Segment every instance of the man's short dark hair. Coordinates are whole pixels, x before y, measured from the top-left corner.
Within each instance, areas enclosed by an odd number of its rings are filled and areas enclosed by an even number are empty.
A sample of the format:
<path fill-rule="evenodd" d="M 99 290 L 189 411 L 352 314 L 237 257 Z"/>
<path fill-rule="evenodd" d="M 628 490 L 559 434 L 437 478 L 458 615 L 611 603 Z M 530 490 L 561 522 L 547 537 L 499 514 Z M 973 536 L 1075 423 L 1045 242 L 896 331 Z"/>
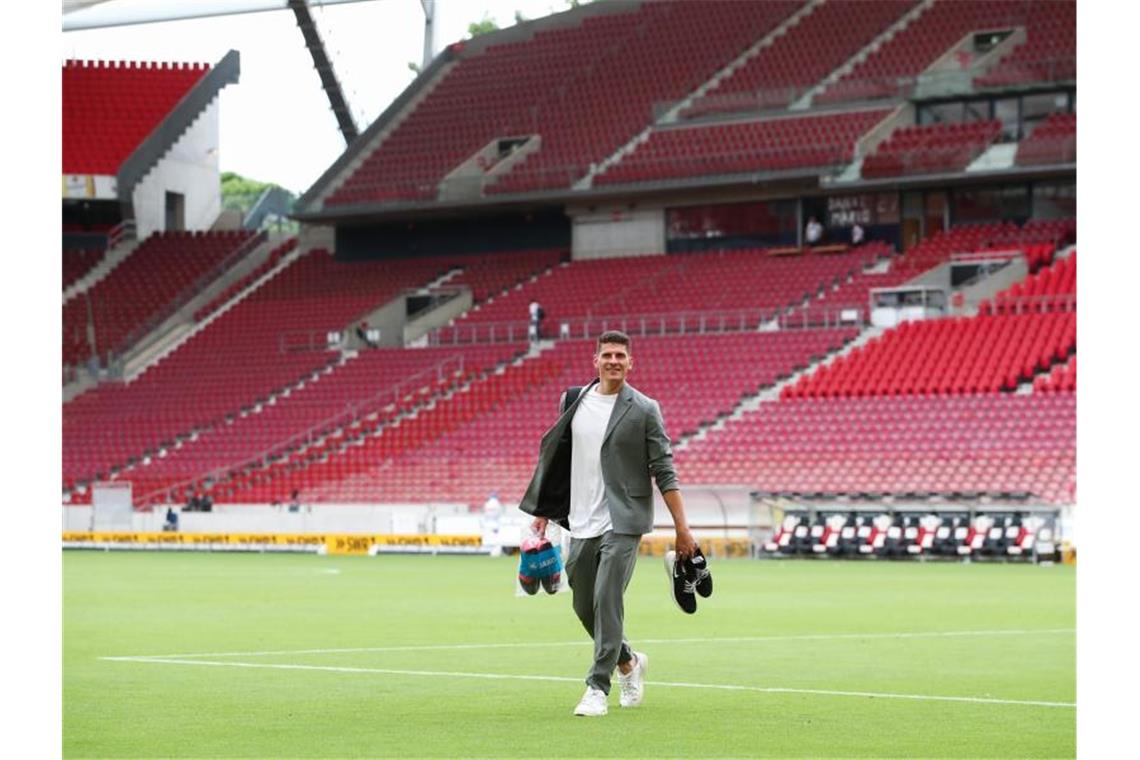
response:
<path fill-rule="evenodd" d="M 600 352 L 602 345 L 606 343 L 612 343 L 624 345 L 628 353 L 631 353 L 631 340 L 629 336 L 623 332 L 615 330 L 607 330 L 600 335 L 597 340 L 596 353 Z"/>

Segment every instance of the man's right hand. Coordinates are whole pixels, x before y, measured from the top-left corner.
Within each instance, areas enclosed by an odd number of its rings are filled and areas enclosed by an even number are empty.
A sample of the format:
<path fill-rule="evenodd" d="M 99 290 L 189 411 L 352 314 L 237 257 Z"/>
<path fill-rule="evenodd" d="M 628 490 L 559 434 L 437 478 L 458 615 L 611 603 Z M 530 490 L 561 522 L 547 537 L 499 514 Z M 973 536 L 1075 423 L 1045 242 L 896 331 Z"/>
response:
<path fill-rule="evenodd" d="M 531 525 L 533 532 L 540 537 L 544 537 L 546 528 L 549 521 L 548 518 L 540 517 L 536 517 Z"/>

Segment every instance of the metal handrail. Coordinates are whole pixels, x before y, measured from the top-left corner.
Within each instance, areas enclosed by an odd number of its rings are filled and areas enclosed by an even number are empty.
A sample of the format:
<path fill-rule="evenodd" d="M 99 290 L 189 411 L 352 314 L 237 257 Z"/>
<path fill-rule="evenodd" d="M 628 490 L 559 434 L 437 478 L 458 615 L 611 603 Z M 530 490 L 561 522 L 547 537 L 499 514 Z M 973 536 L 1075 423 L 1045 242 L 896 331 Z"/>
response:
<path fill-rule="evenodd" d="M 133 238 L 137 238 L 137 227 L 134 219 L 126 219 L 111 228 L 107 234 L 107 249 L 113 248 L 116 245 L 123 239 L 128 236 Z"/>
<path fill-rule="evenodd" d="M 649 158 L 635 151 L 624 160 L 614 164 L 595 178 L 595 184 L 605 184 L 611 180 L 615 184 L 621 184 L 666 179 L 662 177 L 621 177 L 621 171 L 635 169 L 640 173 L 665 171 L 673 169 L 685 172 L 686 176 L 696 173 L 717 174 L 726 173 L 726 167 L 713 165 L 719 161 L 730 161 L 735 165 L 727 167 L 729 173 L 749 173 L 764 169 L 774 160 L 809 154 L 820 154 L 822 163 L 813 159 L 812 163 L 786 167 L 776 167 L 780 169 L 827 168 L 845 166 L 851 162 L 855 143 L 854 137 L 849 144 L 810 145 L 797 148 L 762 148 L 735 149 L 728 147 L 715 151 L 699 151 L 687 150 L 684 155 L 664 156 Z"/>
<path fill-rule="evenodd" d="M 447 364 L 455 362 L 457 366 L 453 373 L 462 373 L 465 363 L 463 354 L 455 354 L 445 358 L 436 364 L 420 371 L 394 385 L 389 386 L 361 401 L 347 403 L 343 411 L 329 416 L 311 425 L 306 429 L 268 447 L 258 453 L 212 469 L 205 474 L 177 482 L 144 494 L 135 503 L 144 503 L 159 495 L 176 493 L 178 489 L 208 480 L 215 481 L 227 473 L 256 462 L 266 463 L 272 458 L 295 446 L 302 444 L 311 445 L 337 428 L 347 426 L 384 407 L 379 402 L 391 399 L 391 403 L 398 404 L 399 400 L 424 384 L 426 378 L 433 374 L 441 382 L 447 375 Z"/>
<path fill-rule="evenodd" d="M 217 279 L 268 239 L 268 233 L 264 230 L 247 239 L 224 259 L 183 289 L 160 311 L 153 315 L 145 322 L 127 334 L 109 354 L 108 365 L 118 361 L 140 340 L 170 318 L 204 290 L 206 286 Z"/>
<path fill-rule="evenodd" d="M 1075 69 L 1075 56 L 1053 56 L 1029 60 L 1009 61 L 1008 56 L 985 71 L 975 71 L 972 65 L 956 70 L 940 70 L 910 75 L 851 78 L 842 78 L 830 84 L 816 96 L 823 95 L 823 99 L 812 104 L 851 102 L 854 98 L 832 99 L 827 93 L 861 89 L 870 90 L 863 98 L 869 101 L 888 99 L 910 99 L 918 88 L 935 86 L 943 82 L 957 83 L 964 74 L 970 76 L 970 89 L 974 91 L 991 87 L 984 79 L 1000 74 L 1007 65 L 1032 72 L 1027 82 L 1066 82 L 1072 80 Z M 765 88 L 735 92 L 707 93 L 692 104 L 681 114 L 683 119 L 715 114 L 772 109 L 781 109 L 805 96 L 818 86 L 814 83 L 808 85 Z M 659 116 L 674 108 L 681 101 L 664 101 L 654 104 L 653 113 Z M 978 85 L 975 80 L 984 80 Z"/>
<path fill-rule="evenodd" d="M 607 329 L 617 329 L 636 337 L 685 334 L 709 334 L 752 331 L 815 328 L 822 326 L 859 326 L 863 324 L 865 303 L 849 306 L 801 307 L 677 311 L 631 314 L 597 315 L 549 319 L 544 327 L 544 338 L 565 339 L 591 339 Z M 429 344 L 435 346 L 520 342 L 528 339 L 529 322 L 523 320 L 513 321 L 458 324 L 434 329 L 428 335 Z M 845 312 L 857 307 L 861 309 L 855 319 L 845 319 Z"/>
<path fill-rule="evenodd" d="M 1021 314 L 1038 313 L 1044 307 L 1055 312 L 1077 312 L 1077 297 L 1075 293 L 1071 294 L 1065 293 L 1056 294 L 1026 295 L 1014 297 L 1004 296 L 1000 294 L 976 300 L 977 305 L 989 302 L 989 313 L 997 313 L 1000 308 L 1002 314 Z"/>

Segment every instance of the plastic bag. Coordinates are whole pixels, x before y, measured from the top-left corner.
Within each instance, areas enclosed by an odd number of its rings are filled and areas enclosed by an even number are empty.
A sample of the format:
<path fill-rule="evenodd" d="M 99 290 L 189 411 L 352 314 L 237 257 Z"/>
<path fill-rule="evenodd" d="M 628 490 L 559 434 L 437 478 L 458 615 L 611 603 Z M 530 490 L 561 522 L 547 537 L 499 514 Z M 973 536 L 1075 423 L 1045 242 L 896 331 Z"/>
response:
<path fill-rule="evenodd" d="M 552 523 L 547 526 L 546 536 L 540 536 L 529 527 L 524 529 L 524 536 L 520 544 L 520 558 L 516 581 L 516 596 L 536 595 L 540 589 L 549 594 L 555 594 L 569 589 L 563 562 L 563 531 L 556 525 Z"/>

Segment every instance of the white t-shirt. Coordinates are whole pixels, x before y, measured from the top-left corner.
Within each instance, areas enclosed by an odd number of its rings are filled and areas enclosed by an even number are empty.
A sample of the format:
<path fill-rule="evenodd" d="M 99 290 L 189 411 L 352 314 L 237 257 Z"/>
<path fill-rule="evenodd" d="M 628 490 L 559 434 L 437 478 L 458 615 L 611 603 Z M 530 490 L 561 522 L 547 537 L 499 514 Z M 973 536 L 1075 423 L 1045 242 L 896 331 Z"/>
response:
<path fill-rule="evenodd" d="M 601 448 L 610 417 L 619 394 L 602 395 L 595 384 L 580 400 L 571 424 L 572 434 L 571 482 L 569 523 L 571 536 L 575 538 L 589 538 L 599 536 L 613 527 L 605 494 L 605 486 L 601 466 Z"/>
<path fill-rule="evenodd" d="M 807 243 L 813 243 L 818 242 L 821 238 L 823 229 L 821 224 L 817 221 L 809 221 L 806 227 L 805 235 Z"/>

